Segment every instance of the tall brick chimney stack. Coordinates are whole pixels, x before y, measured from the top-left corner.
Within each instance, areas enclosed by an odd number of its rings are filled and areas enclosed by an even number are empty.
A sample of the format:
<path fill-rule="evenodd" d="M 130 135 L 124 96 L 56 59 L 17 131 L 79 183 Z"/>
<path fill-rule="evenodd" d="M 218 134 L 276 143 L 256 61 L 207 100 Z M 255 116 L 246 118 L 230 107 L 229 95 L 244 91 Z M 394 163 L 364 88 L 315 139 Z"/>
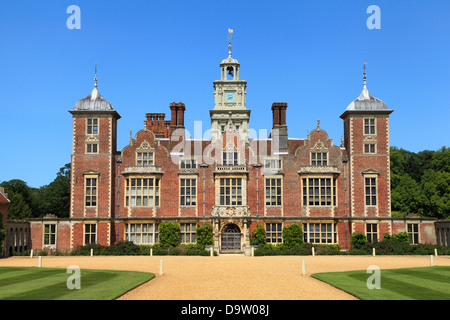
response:
<path fill-rule="evenodd" d="M 276 102 L 272 104 L 273 120 L 273 126 L 271 134 L 271 137 L 274 144 L 273 146 L 280 152 L 284 152 L 288 151 L 288 137 L 286 119 L 286 115 L 287 103 L 283 102 Z"/>

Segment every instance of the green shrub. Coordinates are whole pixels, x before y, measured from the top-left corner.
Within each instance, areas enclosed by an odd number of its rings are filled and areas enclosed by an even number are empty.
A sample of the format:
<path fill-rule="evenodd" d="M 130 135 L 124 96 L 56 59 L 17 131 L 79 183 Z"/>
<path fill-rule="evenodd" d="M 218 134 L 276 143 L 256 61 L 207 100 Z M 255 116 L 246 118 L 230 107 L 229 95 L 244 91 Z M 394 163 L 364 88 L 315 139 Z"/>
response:
<path fill-rule="evenodd" d="M 265 229 L 262 225 L 258 225 L 253 231 L 251 236 L 251 240 L 250 244 L 252 245 L 259 246 L 264 246 L 266 243 L 266 233 Z"/>
<path fill-rule="evenodd" d="M 302 227 L 301 223 L 293 223 L 283 228 L 283 241 L 285 246 L 290 247 L 294 247 L 302 244 L 303 242 L 303 236 Z"/>
<path fill-rule="evenodd" d="M 318 255 L 337 255 L 341 254 L 341 246 L 337 244 L 315 244 L 313 245 L 315 252 L 315 254 Z"/>
<path fill-rule="evenodd" d="M 213 245 L 214 244 L 213 237 L 213 229 L 212 225 L 209 224 L 205 224 L 201 226 L 197 226 L 196 232 L 197 238 L 197 244 L 204 247 L 209 245 Z"/>
<path fill-rule="evenodd" d="M 179 224 L 170 222 L 165 222 L 167 223 L 161 223 L 159 226 L 159 235 L 160 245 L 167 248 L 172 247 L 176 247 L 180 242 L 180 226 Z"/>
<path fill-rule="evenodd" d="M 368 242 L 367 237 L 362 233 L 353 233 L 351 236 L 351 237 L 350 241 L 354 249 L 360 249 L 364 247 Z"/>

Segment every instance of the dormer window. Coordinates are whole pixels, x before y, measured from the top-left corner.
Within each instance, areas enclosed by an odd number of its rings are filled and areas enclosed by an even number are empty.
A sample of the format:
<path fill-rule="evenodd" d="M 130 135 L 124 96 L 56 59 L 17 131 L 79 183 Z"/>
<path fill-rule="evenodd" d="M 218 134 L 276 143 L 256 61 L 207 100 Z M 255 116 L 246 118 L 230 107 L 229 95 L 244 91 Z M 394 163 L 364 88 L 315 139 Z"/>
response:
<path fill-rule="evenodd" d="M 136 149 L 136 166 L 145 167 L 155 166 L 154 157 L 154 149 L 150 147 L 150 144 L 145 140 L 141 143 L 140 147 Z"/>
<path fill-rule="evenodd" d="M 276 169 L 281 170 L 282 165 L 281 163 L 281 159 L 266 159 L 264 163 L 265 167 L 265 169 Z"/>
<path fill-rule="evenodd" d="M 137 152 L 136 161 L 136 165 L 145 167 L 154 165 L 154 160 L 153 156 L 154 156 L 153 152 Z"/>
<path fill-rule="evenodd" d="M 223 151 L 223 165 L 238 165 L 238 152 L 234 150 L 232 151 Z"/>
<path fill-rule="evenodd" d="M 326 166 L 328 165 L 327 156 L 327 152 L 311 152 L 311 165 L 314 166 Z"/>
<path fill-rule="evenodd" d="M 180 161 L 180 169 L 195 169 L 197 168 L 197 164 L 195 159 L 183 159 L 181 160 Z"/>

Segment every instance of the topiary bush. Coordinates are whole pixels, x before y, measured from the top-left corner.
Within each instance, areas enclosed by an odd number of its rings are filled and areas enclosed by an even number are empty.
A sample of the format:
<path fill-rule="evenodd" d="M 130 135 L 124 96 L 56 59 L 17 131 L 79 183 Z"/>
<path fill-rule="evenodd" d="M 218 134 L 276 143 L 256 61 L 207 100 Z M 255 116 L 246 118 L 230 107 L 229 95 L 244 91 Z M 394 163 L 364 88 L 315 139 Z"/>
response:
<path fill-rule="evenodd" d="M 159 238 L 160 244 L 161 246 L 166 248 L 175 247 L 180 243 L 180 225 L 176 223 L 168 222 L 164 223 L 159 224 Z"/>
<path fill-rule="evenodd" d="M 250 243 L 251 245 L 260 246 L 264 246 L 266 243 L 266 233 L 265 229 L 262 225 L 258 225 L 253 231 L 251 237 Z"/>
<path fill-rule="evenodd" d="M 293 223 L 283 228 L 283 244 L 287 247 L 291 248 L 302 244 L 303 242 L 303 236 L 302 225 L 299 223 Z"/>
<path fill-rule="evenodd" d="M 197 226 L 196 232 L 197 238 L 196 237 L 197 245 L 205 247 L 205 246 L 214 245 L 213 236 L 213 229 L 212 225 L 208 224 L 205 224 L 201 226 Z"/>
<path fill-rule="evenodd" d="M 362 233 L 353 233 L 351 236 L 351 237 L 350 241 L 354 249 L 360 249 L 364 247 L 368 242 L 367 237 Z"/>

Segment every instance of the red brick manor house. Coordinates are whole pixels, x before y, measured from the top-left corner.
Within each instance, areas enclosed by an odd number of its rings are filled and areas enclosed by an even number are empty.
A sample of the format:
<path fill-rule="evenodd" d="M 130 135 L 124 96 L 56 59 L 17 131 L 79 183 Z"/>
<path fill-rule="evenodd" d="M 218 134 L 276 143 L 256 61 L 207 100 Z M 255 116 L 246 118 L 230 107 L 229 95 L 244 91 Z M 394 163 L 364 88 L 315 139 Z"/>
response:
<path fill-rule="evenodd" d="M 286 120 L 289 106 L 284 101 L 271 104 L 273 127 L 268 137 L 252 138 L 255 131 L 249 127 L 250 111 L 246 106 L 246 81 L 240 79 L 240 63 L 231 56 L 231 45 L 229 45 L 229 56 L 220 63 L 220 80 L 214 81 L 214 108 L 210 110 L 211 124 L 211 139 L 187 139 L 184 134 L 184 115 L 186 108 L 183 103 L 170 103 L 170 120 L 162 113 L 146 113 L 144 127 L 136 133 L 122 150 L 117 150 L 117 122 L 121 117 L 111 104 L 101 96 L 97 88 L 97 79 L 90 95 L 78 101 L 70 112 L 73 117 L 73 135 L 71 165 L 71 205 L 69 218 L 48 217 L 30 220 L 30 250 L 55 249 L 63 251 L 91 243 L 109 245 L 125 240 L 140 244 L 153 244 L 158 242 L 159 224 L 170 221 L 180 224 L 181 243 L 196 243 L 196 226 L 205 223 L 213 225 L 215 249 L 221 253 L 241 251 L 249 253 L 251 233 L 259 223 L 264 226 L 268 243 L 282 243 L 282 228 L 292 223 L 302 223 L 305 242 L 342 245 L 342 249 L 349 248 L 351 233 L 364 232 L 370 241 L 382 240 L 383 235 L 407 231 L 416 243 L 435 243 L 434 221 L 418 218 L 391 218 L 390 199 L 389 118 L 393 111 L 381 100 L 372 96 L 367 89 L 365 77 L 361 96 L 342 109 L 343 135 L 338 146 L 319 125 L 303 139 L 289 138 Z"/>

